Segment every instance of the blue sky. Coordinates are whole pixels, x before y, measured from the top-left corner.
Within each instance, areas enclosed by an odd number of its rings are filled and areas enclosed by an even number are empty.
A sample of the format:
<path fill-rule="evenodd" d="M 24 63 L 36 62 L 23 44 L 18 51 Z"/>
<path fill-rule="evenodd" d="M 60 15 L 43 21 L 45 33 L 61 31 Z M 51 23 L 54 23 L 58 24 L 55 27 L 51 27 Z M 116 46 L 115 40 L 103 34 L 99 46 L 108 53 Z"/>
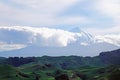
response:
<path fill-rule="evenodd" d="M 84 29 L 89 32 L 93 34 L 97 34 L 116 33 L 120 33 L 120 22 L 119 24 L 120 18 L 120 1 L 118 0 L 78 0 L 33 0 L 1 0 L 0 3 L 0 26 L 16 26 L 14 25 L 21 26 L 27 26 L 40 27 L 44 27 L 61 28 L 67 30 L 72 28 L 75 27 L 79 27 L 82 29 Z"/>
<path fill-rule="evenodd" d="M 96 50 L 101 49 L 99 52 L 104 51 L 101 48 L 105 48 L 105 46 L 109 50 L 113 49 L 114 46 L 120 47 L 120 0 L 0 0 L 0 47 L 0 51 L 6 51 L 19 49 L 29 47 L 29 45 L 32 46 L 37 45 L 35 46 L 44 47 L 66 47 L 70 51 L 69 47 L 72 43 L 74 48 L 73 50 L 77 51 L 78 48 L 79 51 L 79 47 L 77 48 L 77 45 L 80 44 L 79 46 L 83 46 L 88 46 L 90 51 L 95 51 L 89 48 L 93 48 Z M 99 42 L 104 42 L 108 44 L 112 45 L 112 48 L 111 46 L 102 45 L 104 46 L 99 48 L 97 47 L 89 47 L 92 43 L 99 44 Z M 73 28 L 80 29 L 81 33 L 70 32 L 71 28 L 72 30 Z M 90 39 L 91 40 L 88 40 L 90 35 L 85 33 L 89 33 L 92 35 Z M 51 28 L 55 28 L 56 29 L 51 29 Z M 65 31 L 68 30 L 70 31 Z M 83 54 L 86 55 L 88 54 Z"/>

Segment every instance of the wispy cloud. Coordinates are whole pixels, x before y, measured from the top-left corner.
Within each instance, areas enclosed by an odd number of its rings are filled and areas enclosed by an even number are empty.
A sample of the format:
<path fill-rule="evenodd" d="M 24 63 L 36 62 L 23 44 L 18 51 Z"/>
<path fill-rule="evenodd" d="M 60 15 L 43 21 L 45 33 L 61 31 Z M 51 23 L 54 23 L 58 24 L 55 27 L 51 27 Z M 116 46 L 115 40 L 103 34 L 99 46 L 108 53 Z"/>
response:
<path fill-rule="evenodd" d="M 27 46 L 23 44 L 14 44 L 10 43 L 12 44 L 8 44 L 5 42 L 0 42 L 0 52 L 4 51 L 8 51 L 13 50 L 24 48 Z"/>
<path fill-rule="evenodd" d="M 39 12 L 46 14 L 52 14 L 50 13 L 54 14 L 53 13 L 55 14 L 65 10 L 76 3 L 82 0 L 56 0 L 58 1 L 54 0 L 33 0 L 35 1 L 31 0 L 12 0 L 12 1 L 22 5 L 22 6 L 34 9 L 37 11 L 41 11 Z"/>
<path fill-rule="evenodd" d="M 101 14 L 112 17 L 113 19 L 120 19 L 120 1 L 118 0 L 98 0 L 96 1 L 95 2 L 95 7 Z M 116 21 L 117 20 L 115 20 L 115 21 Z"/>
<path fill-rule="evenodd" d="M 114 44 L 118 46 L 120 46 L 120 34 L 114 35 L 116 34 L 110 34 L 106 35 L 99 35 L 94 37 L 99 41 L 97 42 L 109 42 L 110 44 Z"/>
<path fill-rule="evenodd" d="M 113 34 L 120 34 L 120 26 L 112 26 L 114 27 L 106 28 L 98 28 L 100 27 L 96 28 L 98 27 L 94 28 L 85 28 L 85 30 L 93 35 L 100 35 Z"/>
<path fill-rule="evenodd" d="M 119 24 L 120 18 L 120 1 L 118 0 L 95 0 L 94 5 L 95 3 L 94 8 L 101 14 L 112 18 L 115 24 L 115 25 L 119 25 L 120 27 L 120 22 Z"/>
<path fill-rule="evenodd" d="M 81 16 L 80 15 L 76 16 L 60 16 L 59 14 L 63 12 L 67 9 L 71 7 L 71 6 L 77 4 L 75 3 L 83 1 L 81 0 L 57 0 L 59 1 L 53 0 L 49 0 L 51 1 L 45 0 L 33 0 L 35 1 L 31 0 L 10 0 L 15 4 L 20 4 L 18 5 L 25 8 L 23 9 L 22 9 L 16 6 L 7 5 L 7 3 L 0 3 L 0 8 L 1 16 L 0 14 L 1 20 L 0 18 L 1 24 L 10 25 L 32 25 L 37 26 L 35 25 L 44 26 L 49 26 L 62 24 L 65 25 L 70 25 L 74 24 L 74 25 L 79 23 L 83 23 L 88 21 L 87 17 Z"/>
<path fill-rule="evenodd" d="M 57 26 L 59 27 L 61 25 L 66 26 L 70 25 L 74 26 L 78 25 L 79 26 L 83 29 L 83 28 L 90 32 L 94 34 L 98 34 L 115 33 L 119 33 L 120 27 L 120 22 L 119 24 L 120 18 L 120 1 L 118 0 L 91 0 L 93 1 L 83 0 L 44 0 L 9 0 L 9 2 L 2 0 L 0 3 L 0 25 L 7 25 L 12 26 L 16 25 L 21 26 L 25 25 L 30 26 L 40 26 L 45 27 L 45 26 L 49 27 L 53 26 Z M 107 24 L 107 28 L 106 26 Z M 79 7 L 81 8 L 78 8 Z"/>
<path fill-rule="evenodd" d="M 90 3 L 92 4 L 89 4 L 89 8 L 87 9 L 91 9 L 90 10 L 95 12 L 93 13 L 98 15 L 96 16 L 95 16 L 98 21 L 99 21 L 99 16 L 100 17 L 104 18 L 103 19 L 103 23 L 99 23 L 99 24 L 95 26 L 94 25 L 94 24 L 91 26 L 94 26 L 94 27 L 89 27 L 86 29 L 85 27 L 86 31 L 87 31 L 93 34 L 93 35 L 97 35 L 101 34 L 99 35 L 104 34 L 120 34 L 120 21 L 119 23 L 120 19 L 120 1 L 118 0 L 94 0 Z M 107 20 L 111 20 L 111 22 L 107 21 L 109 22 L 105 21 L 106 19 L 107 18 L 108 18 Z M 96 23 L 97 20 L 95 21 L 93 22 Z M 105 26 L 108 25 L 110 26 Z"/>

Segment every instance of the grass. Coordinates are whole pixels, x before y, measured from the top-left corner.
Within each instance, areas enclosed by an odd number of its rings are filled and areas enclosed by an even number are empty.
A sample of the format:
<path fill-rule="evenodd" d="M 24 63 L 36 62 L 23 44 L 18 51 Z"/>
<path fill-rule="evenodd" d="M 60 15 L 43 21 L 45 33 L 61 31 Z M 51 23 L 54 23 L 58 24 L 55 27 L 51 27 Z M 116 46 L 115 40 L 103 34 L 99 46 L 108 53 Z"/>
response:
<path fill-rule="evenodd" d="M 44 65 L 33 64 L 35 65 L 31 64 L 29 65 L 22 66 L 17 68 L 9 65 L 0 65 L 0 80 L 38 80 L 35 78 L 39 78 L 41 80 L 55 80 L 55 77 L 60 75 L 63 74 L 67 74 L 70 80 L 84 80 L 82 79 L 87 80 L 115 80 L 113 79 L 117 80 L 120 80 L 120 68 L 119 66 L 115 67 L 117 66 L 101 67 L 81 67 L 77 69 L 73 69 L 69 70 L 71 69 L 66 70 L 54 68 L 47 68 L 43 69 L 42 66 Z M 36 70 L 37 69 L 39 70 Z"/>

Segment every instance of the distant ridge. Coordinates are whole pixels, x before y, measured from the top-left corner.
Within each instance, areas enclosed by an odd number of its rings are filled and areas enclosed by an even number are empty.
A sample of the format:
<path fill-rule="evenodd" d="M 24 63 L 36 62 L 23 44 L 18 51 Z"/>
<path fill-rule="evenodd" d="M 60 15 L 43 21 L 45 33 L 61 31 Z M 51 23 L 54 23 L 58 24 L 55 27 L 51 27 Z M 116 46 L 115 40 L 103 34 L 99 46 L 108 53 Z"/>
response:
<path fill-rule="evenodd" d="M 54 67 L 64 68 L 65 69 L 74 68 L 78 68 L 82 66 L 102 66 L 115 65 L 119 65 L 120 67 L 120 49 L 117 50 L 105 52 L 100 53 L 100 55 L 92 57 L 86 56 L 88 57 L 77 56 L 71 55 L 73 56 L 55 56 L 57 57 L 50 56 L 34 57 L 12 57 L 1 59 L 0 57 L 0 64 L 9 64 L 15 66 L 20 66 L 26 64 L 32 63 L 33 64 L 49 64 L 54 65 Z"/>
<path fill-rule="evenodd" d="M 100 58 L 104 64 L 109 64 L 120 65 L 120 49 L 115 50 L 106 52 L 99 53 L 101 54 L 99 56 Z"/>

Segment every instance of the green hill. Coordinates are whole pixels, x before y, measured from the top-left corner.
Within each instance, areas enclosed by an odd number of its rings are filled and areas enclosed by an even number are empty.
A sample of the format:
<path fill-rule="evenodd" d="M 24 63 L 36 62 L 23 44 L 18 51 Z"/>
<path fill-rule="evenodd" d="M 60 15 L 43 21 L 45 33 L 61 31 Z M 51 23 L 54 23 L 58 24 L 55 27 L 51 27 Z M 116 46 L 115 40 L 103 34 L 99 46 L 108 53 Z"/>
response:
<path fill-rule="evenodd" d="M 36 57 L 13 57 L 5 58 L 1 57 L 0 60 L 0 80 L 120 80 L 120 49 L 117 50 L 105 52 L 100 53 L 100 55 L 95 57 L 89 57 L 71 56 L 51 57 L 50 56 Z"/>
<path fill-rule="evenodd" d="M 0 80 L 120 80 L 120 66 L 116 66 L 100 67 L 93 67 L 87 66 L 81 67 L 74 69 L 65 69 L 67 70 L 62 69 L 48 68 L 44 68 L 44 69 L 40 66 L 42 65 L 33 64 L 35 65 L 28 66 L 14 67 L 7 65 L 0 65 Z M 38 70 L 35 70 L 36 69 Z"/>

